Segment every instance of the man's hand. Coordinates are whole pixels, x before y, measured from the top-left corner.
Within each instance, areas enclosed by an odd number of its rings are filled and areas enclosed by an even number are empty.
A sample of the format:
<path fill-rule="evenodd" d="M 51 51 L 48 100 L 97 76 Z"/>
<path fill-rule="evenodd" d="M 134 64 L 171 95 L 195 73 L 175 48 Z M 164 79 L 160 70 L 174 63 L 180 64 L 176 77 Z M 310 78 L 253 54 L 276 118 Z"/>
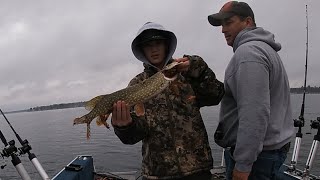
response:
<path fill-rule="evenodd" d="M 132 123 L 132 119 L 130 115 L 130 107 L 123 101 L 119 101 L 115 103 L 114 103 L 113 107 L 112 118 L 112 125 L 115 126 L 120 127 L 124 127 L 130 125 Z"/>
<path fill-rule="evenodd" d="M 180 72 L 184 72 L 188 71 L 190 66 L 190 62 L 188 58 L 186 57 L 181 58 L 175 59 L 176 62 L 182 62 L 181 64 L 177 65 L 177 70 Z"/>
<path fill-rule="evenodd" d="M 231 179 L 236 180 L 248 180 L 248 179 L 250 172 L 241 172 L 234 169 L 233 172 L 233 178 Z"/>

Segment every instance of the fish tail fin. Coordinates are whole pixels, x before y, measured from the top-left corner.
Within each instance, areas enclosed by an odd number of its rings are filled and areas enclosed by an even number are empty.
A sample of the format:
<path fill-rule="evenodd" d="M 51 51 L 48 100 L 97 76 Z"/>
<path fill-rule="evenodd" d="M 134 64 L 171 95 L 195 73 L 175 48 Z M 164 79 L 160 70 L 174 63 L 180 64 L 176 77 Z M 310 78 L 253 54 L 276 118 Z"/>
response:
<path fill-rule="evenodd" d="M 87 122 L 87 118 L 84 116 L 83 116 L 79 118 L 75 118 L 73 122 L 73 125 L 82 124 Z"/>
<path fill-rule="evenodd" d="M 90 125 L 91 124 L 87 123 L 87 135 L 86 133 L 87 140 L 89 140 L 91 136 L 91 132 Z"/>
<path fill-rule="evenodd" d="M 109 126 L 107 122 L 107 120 L 110 114 L 104 114 L 106 115 L 101 115 L 97 117 L 96 123 L 98 126 L 102 126 L 103 125 L 107 127 L 108 129 L 109 127 Z"/>

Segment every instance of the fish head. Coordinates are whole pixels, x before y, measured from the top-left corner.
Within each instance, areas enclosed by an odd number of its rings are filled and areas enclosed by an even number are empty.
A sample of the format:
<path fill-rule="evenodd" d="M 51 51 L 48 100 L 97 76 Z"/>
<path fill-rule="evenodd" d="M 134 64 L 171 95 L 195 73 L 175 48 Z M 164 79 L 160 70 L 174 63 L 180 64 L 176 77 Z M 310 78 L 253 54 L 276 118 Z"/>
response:
<path fill-rule="evenodd" d="M 183 62 L 177 62 L 175 61 L 171 63 L 166 66 L 161 70 L 164 75 L 165 78 L 169 80 L 175 79 L 176 75 L 179 73 L 177 69 L 177 65 L 181 64 Z"/>

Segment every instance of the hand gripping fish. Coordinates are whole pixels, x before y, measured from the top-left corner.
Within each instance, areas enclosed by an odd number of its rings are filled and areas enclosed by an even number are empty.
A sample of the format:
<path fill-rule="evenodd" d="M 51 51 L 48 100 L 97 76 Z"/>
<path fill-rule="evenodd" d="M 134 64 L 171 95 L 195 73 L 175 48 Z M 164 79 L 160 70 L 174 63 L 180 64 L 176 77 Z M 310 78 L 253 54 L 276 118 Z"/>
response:
<path fill-rule="evenodd" d="M 102 95 L 96 97 L 90 100 L 86 103 L 85 108 L 91 112 L 81 117 L 74 119 L 73 125 L 87 123 L 87 139 L 91 138 L 90 137 L 90 124 L 93 119 L 97 118 L 97 125 L 105 125 L 108 129 L 109 127 L 106 121 L 108 117 L 112 112 L 113 108 L 113 104 L 119 100 L 124 101 L 130 105 L 128 106 L 136 105 L 140 105 L 144 102 L 148 100 L 161 92 L 168 87 L 170 83 L 176 79 L 178 73 L 176 67 L 181 62 L 174 62 L 169 64 L 162 70 L 158 72 L 149 78 L 137 84 L 117 91 L 110 94 Z"/>

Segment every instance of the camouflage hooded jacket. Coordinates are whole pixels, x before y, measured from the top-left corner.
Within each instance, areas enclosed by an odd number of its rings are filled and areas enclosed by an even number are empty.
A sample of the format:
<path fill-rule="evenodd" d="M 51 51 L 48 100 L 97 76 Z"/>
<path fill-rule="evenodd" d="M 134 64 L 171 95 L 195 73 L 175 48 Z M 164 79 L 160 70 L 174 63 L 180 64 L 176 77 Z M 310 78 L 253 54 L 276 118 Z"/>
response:
<path fill-rule="evenodd" d="M 213 162 L 207 134 L 200 112 L 200 107 L 207 106 L 218 105 L 224 93 L 223 83 L 217 80 L 214 73 L 199 56 L 187 56 L 190 61 L 190 69 L 184 74 L 179 74 L 177 80 L 173 83 L 161 93 L 144 103 L 145 111 L 145 115 L 138 118 L 132 110 L 131 115 L 133 122 L 130 126 L 122 128 L 115 127 L 115 133 L 124 144 L 134 144 L 142 140 L 142 174 L 149 179 L 159 179 L 178 178 L 205 170 L 210 170 L 213 166 Z M 158 71 L 150 65 L 144 64 L 145 70 L 130 81 L 129 86 L 140 82 L 148 78 Z"/>

